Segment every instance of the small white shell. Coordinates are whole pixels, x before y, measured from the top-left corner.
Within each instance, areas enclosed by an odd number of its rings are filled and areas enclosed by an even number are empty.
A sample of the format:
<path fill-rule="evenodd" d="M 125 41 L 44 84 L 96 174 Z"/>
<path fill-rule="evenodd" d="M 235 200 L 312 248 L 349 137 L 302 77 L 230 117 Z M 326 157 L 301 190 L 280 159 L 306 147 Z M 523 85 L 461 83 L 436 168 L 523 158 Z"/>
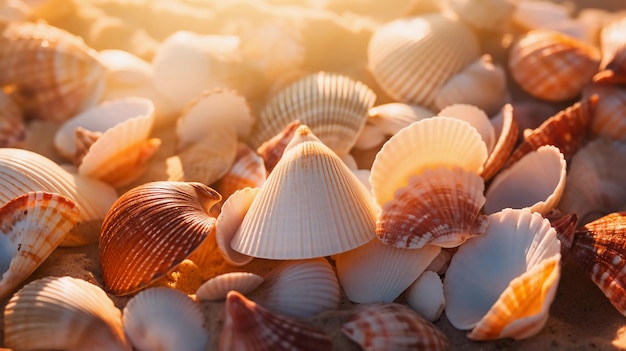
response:
<path fill-rule="evenodd" d="M 246 295 L 255 290 L 264 281 L 263 277 L 253 273 L 245 272 L 232 272 L 219 275 L 212 278 L 203 283 L 196 291 L 196 298 L 200 300 L 212 301 L 225 300 L 228 292 L 234 290 Z"/>
<path fill-rule="evenodd" d="M 420 276 L 404 293 L 408 305 L 414 310 L 419 313 L 422 317 L 431 322 L 436 321 L 442 315 L 445 305 L 445 298 L 443 290 L 443 284 L 441 279 L 437 273 L 428 270 L 423 272 Z"/>
<path fill-rule="evenodd" d="M 480 134 L 487 147 L 488 154 L 491 153 L 495 145 L 495 130 L 487 114 L 480 108 L 474 105 L 469 104 L 455 103 L 456 104 L 447 105 L 441 109 L 437 115 L 450 117 L 462 120 L 467 122 L 475 128 Z"/>
<path fill-rule="evenodd" d="M 245 188 L 237 191 L 227 198 L 222 207 L 221 212 L 218 216 L 215 226 L 216 234 L 216 242 L 220 252 L 225 260 L 230 264 L 236 266 L 242 266 L 252 261 L 254 257 L 240 253 L 232 249 L 230 244 L 232 239 L 235 235 L 243 220 L 249 208 L 259 191 L 259 188 Z"/>

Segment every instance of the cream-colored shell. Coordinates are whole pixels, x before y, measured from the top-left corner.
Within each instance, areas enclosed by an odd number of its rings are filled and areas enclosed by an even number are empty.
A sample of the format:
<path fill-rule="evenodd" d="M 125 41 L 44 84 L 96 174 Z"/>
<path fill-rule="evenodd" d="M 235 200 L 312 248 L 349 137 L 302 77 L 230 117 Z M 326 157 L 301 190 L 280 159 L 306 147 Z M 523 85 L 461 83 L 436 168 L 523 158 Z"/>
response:
<path fill-rule="evenodd" d="M 427 320 L 431 322 L 437 321 L 443 312 L 445 305 L 445 298 L 443 290 L 443 284 L 440 276 L 436 272 L 425 270 L 415 282 L 411 284 L 403 294 L 409 306 Z"/>
<path fill-rule="evenodd" d="M 259 192 L 259 188 L 244 188 L 234 192 L 231 196 L 226 199 L 216 220 L 215 228 L 216 242 L 220 252 L 225 260 L 230 264 L 234 266 L 242 266 L 252 261 L 254 257 L 234 251 L 230 244 L 242 222 L 251 204 Z"/>
<path fill-rule="evenodd" d="M 518 0 L 448 0 L 444 3 L 464 21 L 473 27 L 478 29 L 498 32 L 503 31 L 508 28 L 510 22 L 517 7 Z"/>
<path fill-rule="evenodd" d="M 274 259 L 298 259 L 319 257 L 341 253 L 365 244 L 373 238 L 375 209 L 371 195 L 339 157 L 316 137 L 307 126 L 300 126 L 287 147 L 283 156 L 258 192 L 231 243 L 231 247 L 238 252 L 255 257 Z"/>
<path fill-rule="evenodd" d="M 480 134 L 487 147 L 488 154 L 490 155 L 495 145 L 495 130 L 493 124 L 484 110 L 475 105 L 459 103 L 444 106 L 437 114 L 439 116 L 444 116 L 459 119 L 467 122 L 473 126 Z"/>
<path fill-rule="evenodd" d="M 237 153 L 234 161 L 231 167 L 228 171 L 214 186 L 225 200 L 236 191 L 248 187 L 253 188 L 262 186 L 267 177 L 267 173 L 263 158 L 248 146 L 243 143 L 239 143 L 237 149 Z"/>
<path fill-rule="evenodd" d="M 229 273 L 226 273 L 213 277 L 202 284 L 196 291 L 196 299 L 203 301 L 216 301 L 225 300 L 228 292 L 232 290 L 240 292 L 241 294 L 248 295 L 263 283 L 264 278 L 254 273 L 246 272 L 233 272 Z"/>

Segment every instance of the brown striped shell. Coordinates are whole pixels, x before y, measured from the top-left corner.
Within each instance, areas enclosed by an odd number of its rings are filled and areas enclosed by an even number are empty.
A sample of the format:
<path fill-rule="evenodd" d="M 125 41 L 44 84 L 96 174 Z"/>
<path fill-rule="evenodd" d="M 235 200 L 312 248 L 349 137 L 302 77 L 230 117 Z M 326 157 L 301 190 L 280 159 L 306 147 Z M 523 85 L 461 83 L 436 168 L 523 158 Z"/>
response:
<path fill-rule="evenodd" d="M 501 115 L 502 122 L 499 129 L 500 133 L 493 149 L 485 162 L 481 175 L 485 181 L 489 181 L 502 167 L 507 161 L 517 142 L 519 131 L 519 127 L 513 113 L 513 108 L 511 104 L 507 104 L 502 108 Z"/>
<path fill-rule="evenodd" d="M 143 184 L 127 191 L 115 202 L 105 217 L 102 227 L 99 244 L 100 260 L 104 284 L 115 295 L 125 295 L 141 289 L 172 270 L 195 250 L 209 234 L 216 220 L 208 214 L 209 209 L 222 198 L 218 193 L 204 184 L 166 181 L 158 181 Z"/>
<path fill-rule="evenodd" d="M 626 89 L 620 85 L 600 84 L 594 84 L 586 88 L 583 92 L 583 96 L 589 97 L 595 94 L 598 96 L 598 101 L 591 126 L 592 134 L 596 136 L 617 140 L 626 140 L 626 119 L 622 117 L 626 114 Z"/>

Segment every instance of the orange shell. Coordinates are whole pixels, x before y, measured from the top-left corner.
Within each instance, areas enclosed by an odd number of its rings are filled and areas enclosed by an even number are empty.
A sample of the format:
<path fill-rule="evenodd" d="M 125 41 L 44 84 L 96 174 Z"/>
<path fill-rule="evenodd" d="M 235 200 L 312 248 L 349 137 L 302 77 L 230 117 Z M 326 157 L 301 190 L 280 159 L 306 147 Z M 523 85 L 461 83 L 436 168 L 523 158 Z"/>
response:
<path fill-rule="evenodd" d="M 622 86 L 603 84 L 594 84 L 585 89 L 583 96 L 591 96 L 594 94 L 598 94 L 598 103 L 595 110 L 595 114 L 591 125 L 591 129 L 594 136 L 598 136 L 616 140 L 626 140 L 626 120 L 623 115 L 626 115 L 626 90 Z"/>
<path fill-rule="evenodd" d="M 502 167 L 506 162 L 517 142 L 519 131 L 518 123 L 514 117 L 512 105 L 508 104 L 502 108 L 502 126 L 500 129 L 500 134 L 494 148 L 489 155 L 487 160 L 485 162 L 481 175 L 485 181 L 489 181 Z"/>

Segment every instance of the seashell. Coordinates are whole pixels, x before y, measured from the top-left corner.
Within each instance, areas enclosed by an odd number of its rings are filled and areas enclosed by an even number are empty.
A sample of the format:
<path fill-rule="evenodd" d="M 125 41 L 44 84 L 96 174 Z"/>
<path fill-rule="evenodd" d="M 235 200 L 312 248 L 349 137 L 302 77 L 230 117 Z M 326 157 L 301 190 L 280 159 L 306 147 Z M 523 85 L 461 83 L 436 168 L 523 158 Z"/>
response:
<path fill-rule="evenodd" d="M 155 287 L 140 292 L 128 301 L 123 311 L 123 320 L 124 330 L 131 344 L 139 351 L 164 350 L 187 350 L 204 351 L 208 348 L 209 334 L 203 327 L 204 316 L 199 304 L 195 302 L 184 293 L 175 289 L 163 287 Z"/>
<path fill-rule="evenodd" d="M 225 313 L 225 319 L 219 341 L 219 350 L 247 350 L 270 351 L 295 350 L 329 350 L 333 348 L 331 339 L 325 334 L 293 318 L 280 315 L 269 311 L 234 290 L 227 294 Z"/>
<path fill-rule="evenodd" d="M 257 148 L 264 142 L 278 134 L 290 123 L 297 120 L 306 125 L 317 135 L 322 142 L 340 156 L 346 155 L 353 146 L 367 119 L 368 110 L 373 106 L 376 96 L 374 92 L 364 84 L 343 75 L 323 72 L 318 72 L 306 76 L 292 83 L 271 97 L 261 111 L 250 135 L 249 142 L 253 147 Z"/>
<path fill-rule="evenodd" d="M 608 23 L 601 26 L 600 36 L 602 59 L 599 72 L 594 77 L 594 82 L 598 83 L 621 84 L 626 82 L 626 43 L 623 36 L 626 29 L 626 20 L 622 17 L 613 20 Z"/>
<path fill-rule="evenodd" d="M 345 335 L 360 346 L 365 351 L 400 350 L 450 350 L 448 338 L 436 327 L 407 306 L 395 303 L 374 303 L 358 306 L 355 310 L 353 315 L 346 323 L 342 324 L 341 330 Z"/>
<path fill-rule="evenodd" d="M 387 140 L 390 136 L 394 135 L 403 128 L 417 121 L 434 116 L 434 112 L 420 106 L 402 103 L 394 102 L 372 107 L 367 114 L 369 115 L 364 128 L 359 135 L 354 147 L 358 149 L 369 149 L 378 146 Z"/>
<path fill-rule="evenodd" d="M 429 270 L 423 272 L 417 280 L 408 287 L 404 294 L 408 305 L 425 319 L 431 322 L 437 321 L 443 312 L 445 305 L 445 300 L 442 281 L 438 274 Z"/>
<path fill-rule="evenodd" d="M 574 239 L 570 253 L 570 256 L 576 263 L 592 280 L 620 313 L 626 316 L 626 272 L 624 268 L 626 264 L 626 240 L 624 234 L 626 226 L 626 212 L 614 212 L 587 224 L 577 230 L 574 235 Z"/>
<path fill-rule="evenodd" d="M 462 20 L 477 29 L 493 31 L 503 31 L 511 19 L 516 9 L 518 2 L 517 0 L 473 0 L 469 1 L 465 0 L 449 0 L 445 2 Z"/>
<path fill-rule="evenodd" d="M 453 256 L 444 281 L 444 291 L 446 302 L 445 313 L 451 324 L 458 329 L 473 329 L 467 337 L 477 340 L 508 338 L 520 339 L 529 337 L 539 332 L 547 322 L 549 309 L 556 292 L 560 274 L 560 244 L 549 221 L 540 214 L 524 210 L 507 209 L 489 216 L 490 222 L 486 234 L 463 244 Z"/>
<path fill-rule="evenodd" d="M 434 102 L 437 109 L 441 110 L 450 105 L 457 104 L 467 104 L 475 106 L 483 110 L 489 115 L 496 114 L 509 99 L 509 93 L 506 84 L 506 76 L 503 68 L 499 65 L 494 64 L 491 55 L 485 54 L 469 65 L 463 70 L 452 77 L 442 86 L 437 95 Z M 501 3 L 506 3 L 507 1 L 494 0 Z"/>
<path fill-rule="evenodd" d="M 568 255 L 573 243 L 574 235 L 578 221 L 578 216 L 572 213 L 563 215 L 556 207 L 543 216 L 550 221 L 551 225 L 555 230 L 557 234 L 557 237 L 561 245 L 561 263 L 563 264 Z"/>
<path fill-rule="evenodd" d="M 7 26 L 0 37 L 0 66 L 5 68 L 0 75 L 0 85 L 12 91 L 26 115 L 42 119 L 58 121 L 66 120 L 97 101 L 102 93 L 104 86 L 105 69 L 97 60 L 94 50 L 86 46 L 82 39 L 66 31 L 45 23 L 17 22 Z"/>
<path fill-rule="evenodd" d="M 255 151 L 245 144 L 239 143 L 237 148 L 237 152 L 233 164 L 228 172 L 214 185 L 217 191 L 221 194 L 224 199 L 228 199 L 235 191 L 248 187 L 252 188 L 261 187 L 267 178 L 265 165 L 262 157 L 258 155 Z"/>
<path fill-rule="evenodd" d="M 253 301 L 273 312 L 294 317 L 307 318 L 328 310 L 338 309 L 340 301 L 340 288 L 334 270 L 325 258 L 317 258 L 308 260 L 296 261 L 285 261 L 274 268 L 265 278 L 262 284 L 247 296 Z"/>
<path fill-rule="evenodd" d="M 264 278 L 256 274 L 247 272 L 232 272 L 219 275 L 212 278 L 203 283 L 196 291 L 196 299 L 203 301 L 214 301 L 225 300 L 228 292 L 234 290 L 246 295 L 253 291 L 263 283 Z"/>
<path fill-rule="evenodd" d="M 529 0 L 517 1 L 517 5 L 511 19 L 517 26 L 521 28 L 521 31 L 526 32 L 531 30 L 543 28 L 550 25 L 550 23 L 556 23 L 571 19 L 571 9 L 565 3 L 557 3 L 545 1 Z"/>
<path fill-rule="evenodd" d="M 0 208 L 0 228 L 2 228 L 0 239 L 3 255 L 1 265 L 2 276 L 0 283 L 0 298 L 6 297 L 32 274 L 38 266 L 42 264 L 77 222 L 79 214 L 76 204 L 69 199 L 58 194 L 40 191 L 38 192 L 30 192 L 11 200 Z"/>
<path fill-rule="evenodd" d="M 525 132 L 523 142 L 517 146 L 503 167 L 506 168 L 519 160 L 526 154 L 544 145 L 552 145 L 558 147 L 566 160 L 569 160 L 581 147 L 587 143 L 590 138 L 590 132 L 598 102 L 597 96 L 593 96 L 574 104 L 552 116 L 545 121 L 538 127 L 531 131 Z"/>
<path fill-rule="evenodd" d="M 478 36 L 466 25 L 457 19 L 438 12 L 398 19 L 386 23 L 376 29 L 370 39 L 367 50 L 368 66 L 374 79 L 387 94 L 395 101 L 415 104 L 434 109 L 434 101 L 442 86 L 452 77 L 477 59 L 480 53 Z"/>
<path fill-rule="evenodd" d="M 593 135 L 610 139 L 619 140 L 626 140 L 626 121 L 619 117 L 626 113 L 626 89 L 620 87 L 615 85 L 601 84 L 596 84 L 586 87 L 582 96 L 590 98 L 594 95 L 598 95 L 598 101 L 594 111 L 594 116 L 591 125 L 591 130 Z"/>
<path fill-rule="evenodd" d="M 283 156 L 258 192 L 230 244 L 235 251 L 255 257 L 274 259 L 304 259 L 332 255 L 358 247 L 370 241 L 374 235 L 375 206 L 370 194 L 340 158 L 318 139 L 307 126 L 300 126 L 291 141 L 287 146 Z"/>
<path fill-rule="evenodd" d="M 25 193 L 35 191 L 42 191 L 59 194 L 75 202 L 79 209 L 80 216 L 79 222 L 102 219 L 118 196 L 114 188 L 107 184 L 81 175 L 71 174 L 49 159 L 39 154 L 24 149 L 2 148 L 0 152 L 0 203 L 4 204 L 10 200 Z"/>
<path fill-rule="evenodd" d="M 23 114 L 12 98 L 0 90 L 0 147 L 4 148 L 9 147 L 19 147 L 26 137 L 25 123 Z"/>
<path fill-rule="evenodd" d="M 485 195 L 486 199 L 484 209 L 487 214 L 495 213 L 505 208 L 527 208 L 532 212 L 546 213 L 557 205 L 561 198 L 566 184 L 566 171 L 567 165 L 563 155 L 556 146 L 545 145 L 532 152 L 527 154 L 509 168 L 504 170 L 494 178 Z"/>
<path fill-rule="evenodd" d="M 287 145 L 293 137 L 296 131 L 301 125 L 300 121 L 296 120 L 289 124 L 278 134 L 261 144 L 256 150 L 259 155 L 263 158 L 267 173 L 269 174 L 274 168 L 282 156 Z"/>
<path fill-rule="evenodd" d="M 178 182 L 158 181 L 146 183 L 131 189 L 122 195 L 114 204 L 104 219 L 100 236 L 99 247 L 100 262 L 104 284 L 114 295 L 126 295 L 141 289 L 169 272 L 185 259 L 209 234 L 215 223 L 215 218 L 208 215 L 209 209 L 222 198 L 219 194 L 204 184 Z"/>
<path fill-rule="evenodd" d="M 10 299 L 4 310 L 4 346 L 17 350 L 40 350 L 47 349 L 70 350 L 116 351 L 128 351 L 132 350 L 126 339 L 122 325 L 122 317 L 121 312 L 101 288 L 86 281 L 68 276 L 62 277 L 47 277 L 33 281 L 27 284 Z"/>
<path fill-rule="evenodd" d="M 244 188 L 235 192 L 227 198 L 222 207 L 221 212 L 218 216 L 215 224 L 216 236 L 216 242 L 220 252 L 227 263 L 236 266 L 242 266 L 252 261 L 254 257 L 242 254 L 232 249 L 230 244 L 242 222 L 249 208 L 259 191 L 259 188 Z"/>
<path fill-rule="evenodd" d="M 426 170 L 419 175 L 410 177 L 407 186 L 400 188 L 396 190 L 394 199 L 386 203 L 378 215 L 376 231 L 378 238 L 385 244 L 401 248 L 408 248 L 413 249 L 422 247 L 427 244 L 441 246 L 446 248 L 455 247 L 472 237 L 484 234 L 487 223 L 486 216 L 479 214 L 485 202 L 483 179 L 477 174 L 458 167 L 451 168 L 441 167 Z"/>
<path fill-rule="evenodd" d="M 623 181 L 623 173 L 620 167 L 615 167 L 626 163 L 626 143 L 622 141 L 612 141 L 599 138 L 592 141 L 575 154 L 570 163 L 566 179 L 566 186 L 558 206 L 562 213 L 573 213 L 577 215 L 581 224 L 585 224 L 606 214 L 620 210 L 626 206 L 626 188 Z"/>
<path fill-rule="evenodd" d="M 426 245 L 418 249 L 406 250 L 383 244 L 380 240 L 375 239 L 358 248 L 336 255 L 336 266 L 339 282 L 348 299 L 357 303 L 392 302 L 409 286 L 417 279 L 441 251 L 441 247 L 432 245 Z"/>
<path fill-rule="evenodd" d="M 490 180 L 502 167 L 506 162 L 509 156 L 516 144 L 519 132 L 517 120 L 514 117 L 512 105 L 508 104 L 503 107 L 499 117 L 501 123 L 499 129 L 499 136 L 492 151 L 485 162 L 481 175 L 486 182 Z M 496 121 L 492 120 L 492 124 L 496 125 Z"/>
<path fill-rule="evenodd" d="M 428 168 L 444 167 L 460 167 L 468 171 L 479 173 L 487 157 L 487 149 L 479 133 L 467 122 L 452 118 L 441 117 L 428 118 L 411 124 L 397 133 L 386 142 L 376 156 L 371 168 L 371 177 L 372 191 L 378 204 L 382 206 L 394 197 L 395 190 L 408 184 L 408 179 L 413 175 L 418 175 Z"/>
<path fill-rule="evenodd" d="M 177 149 L 181 150 L 205 138 L 207 133 L 213 130 L 223 130 L 227 128 L 235 131 L 238 139 L 242 140 L 246 138 L 250 132 L 254 121 L 249 107 L 246 98 L 231 90 L 219 89 L 204 92 L 190 102 L 179 117 L 176 124 L 177 145 Z"/>
<path fill-rule="evenodd" d="M 600 54 L 597 48 L 581 41 L 554 31 L 537 29 L 530 31 L 522 35 L 513 45 L 510 50 L 508 63 L 513 79 L 524 91 L 539 99 L 556 102 L 569 100 L 579 96 L 585 85 L 591 82 L 593 76 L 598 70 L 600 63 Z"/>
<path fill-rule="evenodd" d="M 481 109 L 473 105 L 465 104 L 452 104 L 443 108 L 437 115 L 440 116 L 450 117 L 462 120 L 467 122 L 477 130 L 481 136 L 487 147 L 487 151 L 489 154 L 493 150 L 495 143 L 495 132 L 494 127 L 485 112 Z"/>

